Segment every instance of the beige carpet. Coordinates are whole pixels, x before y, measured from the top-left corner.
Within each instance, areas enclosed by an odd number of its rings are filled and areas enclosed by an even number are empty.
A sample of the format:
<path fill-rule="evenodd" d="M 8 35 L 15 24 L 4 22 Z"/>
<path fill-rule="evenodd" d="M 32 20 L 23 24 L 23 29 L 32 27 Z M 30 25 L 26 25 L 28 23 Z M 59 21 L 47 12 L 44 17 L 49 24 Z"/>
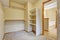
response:
<path fill-rule="evenodd" d="M 5 34 L 5 39 L 3 40 L 54 40 L 56 39 L 48 38 L 48 36 L 47 35 L 43 36 L 44 35 L 34 36 L 36 35 L 32 32 L 28 32 L 30 33 L 23 31 L 19 31 L 21 32 L 17 32 Z"/>
<path fill-rule="evenodd" d="M 19 31 L 21 32 L 10 33 L 5 35 L 5 40 L 46 40 L 46 37 L 41 35 L 39 36 L 34 36 L 36 35 L 32 32 L 26 33 L 28 32 L 23 31 Z"/>
<path fill-rule="evenodd" d="M 20 31 L 11 33 L 5 34 L 5 36 L 4 40 L 57 40 L 57 29 L 53 26 L 55 25 L 52 26 L 49 28 L 49 32 L 45 32 L 45 35 L 34 36 L 36 35 L 32 32 L 30 32 Z"/>

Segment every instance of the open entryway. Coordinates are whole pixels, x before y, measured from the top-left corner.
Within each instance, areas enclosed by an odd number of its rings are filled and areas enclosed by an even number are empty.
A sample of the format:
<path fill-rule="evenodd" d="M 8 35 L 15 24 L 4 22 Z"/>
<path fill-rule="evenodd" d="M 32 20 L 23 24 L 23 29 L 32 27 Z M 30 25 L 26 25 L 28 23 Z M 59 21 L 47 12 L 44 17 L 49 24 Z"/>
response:
<path fill-rule="evenodd" d="M 49 39 L 53 40 L 57 40 L 57 1 L 55 0 L 48 0 L 44 2 L 43 5 L 43 11 L 44 9 L 42 17 L 43 21 L 43 29 L 42 27 L 43 31 L 43 34 L 46 35 L 47 35 L 47 39 L 51 40 Z"/>

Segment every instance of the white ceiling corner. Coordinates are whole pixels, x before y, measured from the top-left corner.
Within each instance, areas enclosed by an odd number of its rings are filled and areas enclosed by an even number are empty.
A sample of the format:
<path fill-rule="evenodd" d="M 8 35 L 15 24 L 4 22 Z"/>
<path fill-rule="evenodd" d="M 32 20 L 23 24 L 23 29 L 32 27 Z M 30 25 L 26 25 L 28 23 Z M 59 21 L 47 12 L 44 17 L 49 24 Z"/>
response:
<path fill-rule="evenodd" d="M 11 0 L 16 2 L 24 5 L 27 1 L 28 0 Z"/>
<path fill-rule="evenodd" d="M 9 0 L 0 0 L 2 3 L 4 7 L 9 7 Z"/>
<path fill-rule="evenodd" d="M 44 5 L 44 9 L 51 9 L 49 8 L 57 7 L 57 2 L 53 2 L 53 3 L 46 5 Z"/>

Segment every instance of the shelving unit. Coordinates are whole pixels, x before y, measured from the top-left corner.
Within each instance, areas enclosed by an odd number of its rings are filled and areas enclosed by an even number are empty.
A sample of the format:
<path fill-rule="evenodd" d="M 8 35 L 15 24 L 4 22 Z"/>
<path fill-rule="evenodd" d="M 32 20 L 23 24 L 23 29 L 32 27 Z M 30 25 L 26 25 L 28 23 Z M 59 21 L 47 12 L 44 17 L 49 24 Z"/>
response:
<path fill-rule="evenodd" d="M 41 32 L 40 21 L 40 10 L 38 8 L 34 8 L 30 10 L 30 16 L 29 14 L 30 18 L 30 21 L 29 19 L 30 23 L 30 26 L 32 26 L 32 30 L 36 35 L 36 36 L 41 34 L 42 30 Z"/>
<path fill-rule="evenodd" d="M 31 13 L 30 16 L 30 26 L 32 26 L 32 30 L 36 35 L 36 9 L 35 8 L 31 10 L 30 13 Z"/>

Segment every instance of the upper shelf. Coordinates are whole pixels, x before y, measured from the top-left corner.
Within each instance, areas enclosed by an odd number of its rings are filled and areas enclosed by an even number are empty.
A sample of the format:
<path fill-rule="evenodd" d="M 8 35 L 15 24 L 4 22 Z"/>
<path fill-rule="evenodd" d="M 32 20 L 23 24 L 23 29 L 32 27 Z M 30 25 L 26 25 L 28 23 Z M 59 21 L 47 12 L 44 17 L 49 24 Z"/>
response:
<path fill-rule="evenodd" d="M 30 25 L 32 25 L 36 26 L 36 24 L 30 23 Z"/>
<path fill-rule="evenodd" d="M 31 13 L 35 13 L 36 12 L 36 8 L 34 8 L 30 10 Z"/>
<path fill-rule="evenodd" d="M 18 9 L 25 10 L 25 8 L 20 8 L 12 6 L 10 7 L 13 8 Z"/>
<path fill-rule="evenodd" d="M 37 20 L 35 19 L 29 19 L 32 20 Z"/>
<path fill-rule="evenodd" d="M 36 16 L 36 14 L 31 14 L 31 16 Z"/>

